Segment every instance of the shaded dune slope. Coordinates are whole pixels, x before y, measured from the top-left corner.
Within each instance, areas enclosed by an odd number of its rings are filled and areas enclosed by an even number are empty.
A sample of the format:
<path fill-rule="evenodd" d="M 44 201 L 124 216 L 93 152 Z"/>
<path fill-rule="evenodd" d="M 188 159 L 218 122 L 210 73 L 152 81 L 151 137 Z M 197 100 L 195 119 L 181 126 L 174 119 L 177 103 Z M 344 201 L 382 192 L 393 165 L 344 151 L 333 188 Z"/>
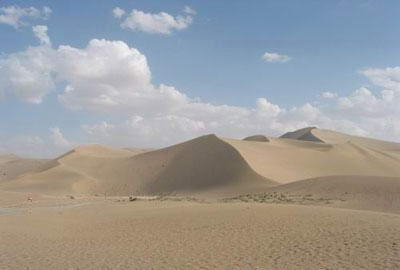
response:
<path fill-rule="evenodd" d="M 229 196 L 246 192 L 259 192 L 277 184 L 253 171 L 236 149 L 214 135 L 207 135 L 187 142 L 159 150 L 136 155 L 127 150 L 110 149 L 99 146 L 84 147 L 78 148 L 46 164 L 35 172 L 14 181 L 8 185 L 3 186 L 4 189 L 13 190 L 33 190 L 38 192 L 57 193 L 85 193 L 89 194 L 104 193 L 111 195 L 148 195 L 165 194 L 200 195 L 207 192 L 207 196 Z"/>

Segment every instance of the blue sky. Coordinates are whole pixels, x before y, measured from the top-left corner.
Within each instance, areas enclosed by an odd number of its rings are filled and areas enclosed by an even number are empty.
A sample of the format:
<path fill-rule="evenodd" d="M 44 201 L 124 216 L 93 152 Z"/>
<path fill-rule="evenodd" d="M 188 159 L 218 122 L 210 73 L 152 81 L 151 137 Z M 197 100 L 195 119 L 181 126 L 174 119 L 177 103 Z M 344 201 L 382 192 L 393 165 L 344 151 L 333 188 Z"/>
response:
<path fill-rule="evenodd" d="M 49 7 L 52 11 L 46 19 L 44 16 L 21 17 L 20 20 L 25 23 L 17 28 L 9 23 L 0 23 L 0 51 L 4 62 L 0 68 L 7 69 L 8 76 L 13 72 L 8 61 L 11 55 L 26 51 L 28 47 L 44 46 L 32 32 L 32 26 L 43 25 L 48 27 L 47 34 L 51 41 L 51 49 L 57 51 L 60 45 L 66 45 L 83 51 L 92 39 L 104 39 L 109 41 L 121 41 L 131 48 L 137 49 L 147 60 L 147 66 L 151 74 L 151 87 L 159 89 L 160 84 L 171 86 L 191 100 L 183 102 L 186 104 L 184 109 L 157 110 L 159 103 L 148 103 L 146 109 L 137 109 L 136 100 L 125 105 L 117 104 L 117 109 L 94 107 L 87 103 L 80 103 L 80 109 L 71 109 L 74 105 L 62 103 L 58 96 L 64 92 L 67 85 L 77 84 L 82 78 L 72 77 L 65 69 L 50 71 L 56 77 L 64 78 L 55 82 L 56 87 L 45 94 L 39 104 L 28 101 L 13 94 L 16 91 L 12 84 L 0 81 L 0 92 L 6 93 L 0 102 L 0 137 L 4 142 L 0 150 L 24 152 L 14 145 L 24 145 L 18 141 L 33 137 L 45 142 L 62 138 L 65 148 L 80 143 L 94 142 L 120 145 L 162 146 L 205 133 L 216 133 L 225 136 L 239 137 L 251 132 L 267 133 L 272 136 L 307 123 L 361 135 L 373 136 L 394 141 L 400 133 L 396 125 L 399 120 L 393 99 L 387 102 L 381 91 L 393 91 L 397 97 L 399 79 L 396 67 L 399 62 L 400 25 L 397 11 L 400 10 L 400 2 L 393 0 L 281 1 L 130 0 L 130 1 L 86 0 L 86 1 L 0 1 L 0 8 L 13 6 L 21 9 Z M 171 29 L 171 33 L 152 33 L 139 28 L 120 27 L 129 18 L 133 9 L 152 16 L 164 12 L 177 19 L 177 16 L 190 17 L 190 22 L 182 29 Z M 82 126 L 93 127 L 105 122 L 116 129 L 103 136 L 89 135 Z M 146 134 L 127 126 L 132 117 L 142 116 L 140 129 L 153 130 L 154 133 Z M 269 62 L 261 57 L 267 52 L 291 57 L 287 62 Z M 256 99 L 265 98 L 270 115 L 261 117 Z M 90 92 L 92 98 L 96 96 L 96 89 L 87 89 L 79 84 L 80 98 Z M 187 108 L 191 107 L 184 102 L 199 103 L 204 107 L 201 112 Z M 122 18 L 116 18 L 112 10 L 117 7 L 126 11 Z M 209 111 L 222 110 L 220 106 L 231 106 L 226 115 L 223 112 L 211 115 Z M 62 151 L 62 147 L 53 146 L 57 150 L 44 152 L 41 155 L 50 155 Z M 302 109 L 318 115 L 300 117 Z M 189 6 L 196 14 L 185 13 L 182 9 Z M 51 132 L 56 128 L 60 133 L 55 138 Z M 324 92 L 330 92 L 332 97 L 322 98 Z M 121 132 L 129 133 L 125 139 L 119 136 Z M 134 87 L 123 91 L 143 91 Z M 151 125 L 163 126 L 163 132 Z M 243 125 L 242 129 L 227 127 Z M 160 117 L 169 116 L 168 120 L 160 120 Z M 19 91 L 33 91 L 28 87 Z M 375 97 L 375 102 L 364 95 Z M 370 106 L 374 108 L 369 111 L 364 108 Z M 382 127 L 382 119 L 388 122 Z M 189 121 L 189 127 L 181 122 Z M 114 88 L 115 82 L 107 83 Z M 311 108 L 303 108 L 307 103 Z M 175 136 L 174 132 L 184 134 Z M 74 101 L 80 102 L 75 95 Z M 129 109 L 119 110 L 123 106 Z"/>

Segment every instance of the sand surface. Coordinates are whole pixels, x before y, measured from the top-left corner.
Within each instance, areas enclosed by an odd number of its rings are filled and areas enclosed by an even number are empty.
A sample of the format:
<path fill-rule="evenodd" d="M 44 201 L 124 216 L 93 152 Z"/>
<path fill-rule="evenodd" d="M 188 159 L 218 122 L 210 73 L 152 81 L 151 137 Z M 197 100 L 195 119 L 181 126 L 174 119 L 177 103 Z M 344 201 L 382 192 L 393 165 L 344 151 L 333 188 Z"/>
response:
<path fill-rule="evenodd" d="M 302 206 L 254 203 L 211 203 L 154 201 L 119 202 L 113 199 L 99 199 L 90 201 L 75 199 L 69 208 L 64 204 L 53 205 L 51 201 L 29 207 L 15 207 L 16 211 L 0 212 L 0 269 L 227 269 L 305 270 L 314 269 L 360 269 L 383 270 L 400 268 L 400 216 L 375 212 L 336 209 L 316 206 Z"/>

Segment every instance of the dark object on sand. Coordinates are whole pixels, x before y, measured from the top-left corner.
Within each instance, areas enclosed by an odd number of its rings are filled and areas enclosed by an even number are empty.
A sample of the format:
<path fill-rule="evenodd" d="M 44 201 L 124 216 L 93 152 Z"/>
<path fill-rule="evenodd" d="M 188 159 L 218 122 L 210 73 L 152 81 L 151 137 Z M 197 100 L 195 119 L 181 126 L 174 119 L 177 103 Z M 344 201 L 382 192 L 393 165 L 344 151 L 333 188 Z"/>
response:
<path fill-rule="evenodd" d="M 130 202 L 138 200 L 137 199 L 137 198 L 133 196 L 129 196 L 129 200 Z"/>

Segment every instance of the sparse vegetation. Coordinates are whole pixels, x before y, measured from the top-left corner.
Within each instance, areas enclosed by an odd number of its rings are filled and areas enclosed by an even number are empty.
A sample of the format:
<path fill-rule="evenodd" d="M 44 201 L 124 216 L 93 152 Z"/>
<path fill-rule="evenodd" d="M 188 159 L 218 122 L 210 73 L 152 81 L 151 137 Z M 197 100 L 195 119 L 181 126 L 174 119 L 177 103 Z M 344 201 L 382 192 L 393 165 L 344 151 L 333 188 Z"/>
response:
<path fill-rule="evenodd" d="M 303 195 L 299 194 L 295 194 L 275 192 L 270 192 L 268 193 L 248 194 L 242 195 L 235 197 L 222 200 L 225 202 L 246 202 L 269 203 L 278 203 L 285 204 L 283 203 L 292 204 L 301 204 L 305 205 L 318 204 L 318 205 L 325 204 L 330 204 L 339 199 L 327 198 L 315 197 L 311 194 Z"/>

